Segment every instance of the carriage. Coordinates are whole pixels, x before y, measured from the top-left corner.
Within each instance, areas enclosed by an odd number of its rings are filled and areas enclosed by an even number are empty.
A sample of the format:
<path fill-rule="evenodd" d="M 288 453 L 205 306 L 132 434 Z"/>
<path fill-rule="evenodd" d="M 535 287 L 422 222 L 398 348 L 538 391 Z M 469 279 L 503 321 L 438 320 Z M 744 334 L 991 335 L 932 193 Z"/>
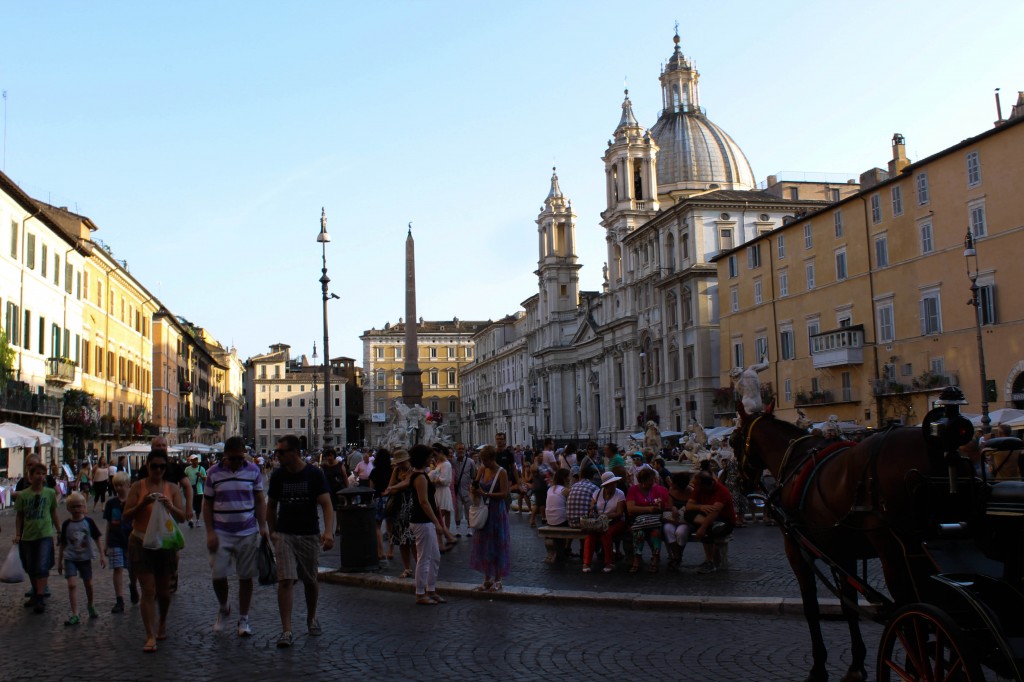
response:
<path fill-rule="evenodd" d="M 958 413 L 964 395 L 955 387 L 946 388 L 920 427 L 891 427 L 859 443 L 831 442 L 771 416 L 771 408 L 751 415 L 740 410 L 740 423 L 731 440 L 744 477 L 752 486 L 766 470 L 779 482 L 769 496 L 769 509 L 784 533 L 787 556 L 797 578 L 811 632 L 813 663 L 808 682 L 827 680 L 826 651 L 820 630 L 816 578 L 838 597 L 850 627 L 852 662 L 843 681 L 867 680 L 864 662 L 867 654 L 857 622 L 861 616 L 885 625 L 876 660 L 876 680 L 893 680 L 1024 680 L 1024 482 L 1017 480 L 988 481 L 985 466 L 977 467 L 959 451 L 973 436 L 973 425 Z M 1016 452 L 1024 446 L 1019 438 L 990 439 L 985 447 L 997 453 Z M 888 593 L 868 579 L 869 558 L 879 558 Z"/>

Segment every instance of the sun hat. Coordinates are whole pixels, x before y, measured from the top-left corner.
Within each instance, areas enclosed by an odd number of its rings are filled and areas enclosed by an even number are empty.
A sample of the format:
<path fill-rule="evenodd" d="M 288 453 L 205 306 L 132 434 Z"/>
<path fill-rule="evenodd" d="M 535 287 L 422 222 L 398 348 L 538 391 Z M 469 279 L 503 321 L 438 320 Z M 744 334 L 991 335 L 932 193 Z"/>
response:
<path fill-rule="evenodd" d="M 607 485 L 613 484 L 621 480 L 621 477 L 617 476 L 612 472 L 604 472 L 601 476 L 601 486 L 603 487 Z"/>
<path fill-rule="evenodd" d="M 393 451 L 391 461 L 392 465 L 397 464 L 404 462 L 409 461 L 409 455 L 408 451 L 401 449 Z"/>

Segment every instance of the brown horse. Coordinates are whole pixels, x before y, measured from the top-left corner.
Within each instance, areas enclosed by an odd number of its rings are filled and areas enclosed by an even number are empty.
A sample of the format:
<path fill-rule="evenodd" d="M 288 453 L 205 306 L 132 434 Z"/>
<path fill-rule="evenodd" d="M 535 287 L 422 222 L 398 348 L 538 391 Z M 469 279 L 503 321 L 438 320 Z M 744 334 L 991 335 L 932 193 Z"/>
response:
<path fill-rule="evenodd" d="M 920 600 L 921 579 L 938 571 L 936 565 L 921 552 L 924 528 L 919 512 L 923 496 L 929 493 L 925 481 L 933 466 L 920 428 L 892 428 L 857 443 L 833 443 L 772 416 L 770 406 L 765 414 L 745 415 L 740 407 L 741 421 L 730 440 L 746 482 L 759 482 L 764 469 L 769 469 L 781 486 L 772 495 L 774 510 L 785 537 L 785 552 L 799 585 L 812 642 L 813 666 L 807 679 L 811 682 L 827 681 L 826 651 L 820 627 L 820 615 L 812 555 L 824 556 L 848 576 L 856 576 L 857 560 L 878 557 L 888 589 L 896 606 Z M 866 680 L 864 664 L 866 652 L 855 607 L 857 592 L 852 580 L 839 580 L 843 613 L 850 628 L 852 660 L 843 682 Z"/>

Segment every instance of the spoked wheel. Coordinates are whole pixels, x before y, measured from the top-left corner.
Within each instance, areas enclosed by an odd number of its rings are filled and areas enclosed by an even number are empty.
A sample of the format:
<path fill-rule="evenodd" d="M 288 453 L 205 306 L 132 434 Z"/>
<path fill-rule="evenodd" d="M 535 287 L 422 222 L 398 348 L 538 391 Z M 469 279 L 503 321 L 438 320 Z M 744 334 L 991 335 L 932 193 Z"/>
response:
<path fill-rule="evenodd" d="M 967 648 L 962 631 L 945 611 L 928 604 L 912 604 L 898 611 L 889 622 L 885 629 L 880 643 L 877 669 L 879 682 L 903 681 L 908 682 L 983 682 L 984 678 L 978 663 Z"/>

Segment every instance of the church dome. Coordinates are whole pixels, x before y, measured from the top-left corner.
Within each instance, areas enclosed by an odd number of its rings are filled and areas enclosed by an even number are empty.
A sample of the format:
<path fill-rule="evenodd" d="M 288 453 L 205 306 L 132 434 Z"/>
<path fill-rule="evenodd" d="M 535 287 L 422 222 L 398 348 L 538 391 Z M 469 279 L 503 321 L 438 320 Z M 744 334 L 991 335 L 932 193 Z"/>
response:
<path fill-rule="evenodd" d="M 752 189 L 755 185 L 752 169 L 742 150 L 728 134 L 708 119 L 699 103 L 698 72 L 689 59 L 681 53 L 678 34 L 674 37 L 675 49 L 661 75 L 663 107 L 660 117 L 649 133 L 659 148 L 656 159 L 658 195 L 674 194 L 683 196 L 715 188 L 741 190 Z"/>

